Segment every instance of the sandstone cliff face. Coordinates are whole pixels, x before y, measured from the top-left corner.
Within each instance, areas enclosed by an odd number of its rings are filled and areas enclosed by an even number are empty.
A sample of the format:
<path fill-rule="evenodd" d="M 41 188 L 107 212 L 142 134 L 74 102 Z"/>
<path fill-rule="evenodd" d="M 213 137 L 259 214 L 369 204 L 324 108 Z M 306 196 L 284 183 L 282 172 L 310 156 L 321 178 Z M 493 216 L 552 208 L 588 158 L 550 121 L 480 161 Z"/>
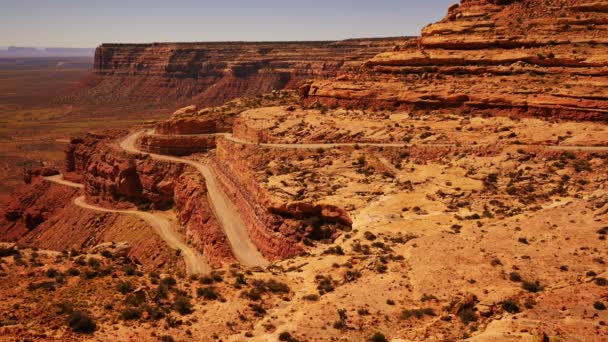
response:
<path fill-rule="evenodd" d="M 293 256 L 304 250 L 306 245 L 316 240 L 332 240 L 340 235 L 340 227 L 345 228 L 349 227 L 353 222 L 346 211 L 333 205 L 325 204 L 313 204 L 300 201 L 291 201 L 287 203 L 273 198 L 270 192 L 261 185 L 257 170 L 261 169 L 272 157 L 260 155 L 260 151 L 254 146 L 238 144 L 225 139 L 219 139 L 217 145 L 216 156 L 212 164 L 225 191 L 237 206 L 248 229 L 251 239 L 265 256 L 271 260 Z"/>
<path fill-rule="evenodd" d="M 105 146 L 105 148 L 99 149 L 90 157 L 84 177 L 85 192 L 88 198 L 103 202 L 128 202 L 143 206 L 147 206 L 154 209 L 164 209 L 172 206 L 175 181 L 184 171 L 184 166 L 179 164 L 155 161 L 145 155 L 130 155 L 117 149 Z"/>
<path fill-rule="evenodd" d="M 178 178 L 175 190 L 175 206 L 179 213 L 178 217 L 182 227 L 184 227 L 186 235 L 192 244 L 203 250 L 211 265 L 220 266 L 224 263 L 235 261 L 229 242 L 215 216 L 207 198 L 207 191 L 204 178 L 197 172 L 189 172 L 183 174 Z"/>
<path fill-rule="evenodd" d="M 452 7 L 444 20 L 424 28 L 417 44 L 407 44 L 393 51 L 379 54 L 365 63 L 367 71 L 362 73 L 352 73 L 334 80 L 323 80 L 304 86 L 301 90 L 309 103 L 319 102 L 328 104 L 361 105 L 385 108 L 406 107 L 455 107 L 463 110 L 494 109 L 500 114 L 561 117 L 576 119 L 603 120 L 608 114 L 608 92 L 606 86 L 608 71 L 607 26 L 608 18 L 604 2 L 578 1 L 570 0 L 552 1 L 551 5 L 539 0 L 509 1 L 469 0 Z"/>
<path fill-rule="evenodd" d="M 364 60 L 380 52 L 388 50 L 406 38 L 352 40 L 336 42 L 216 43 L 165 43 L 143 44 L 102 44 L 96 51 L 93 75 L 84 82 L 76 97 L 87 102 L 144 102 L 170 103 L 182 100 L 196 100 L 206 105 L 216 105 L 238 97 L 260 95 L 277 89 L 296 89 L 305 79 L 334 77 L 338 72 L 356 67 Z"/>
<path fill-rule="evenodd" d="M 141 150 L 146 152 L 158 154 L 178 156 L 184 156 L 199 152 L 203 152 L 213 148 L 215 148 L 217 136 L 213 136 L 163 135 L 142 135 L 138 140 L 138 145 Z"/>
<path fill-rule="evenodd" d="M 79 183 L 83 183 L 83 177 L 86 171 L 88 162 L 96 152 L 98 147 L 103 143 L 109 142 L 117 137 L 126 133 L 126 131 L 107 131 L 109 132 L 93 133 L 89 133 L 83 136 L 73 138 L 67 146 L 65 150 L 65 160 L 64 177 L 69 180 Z"/>

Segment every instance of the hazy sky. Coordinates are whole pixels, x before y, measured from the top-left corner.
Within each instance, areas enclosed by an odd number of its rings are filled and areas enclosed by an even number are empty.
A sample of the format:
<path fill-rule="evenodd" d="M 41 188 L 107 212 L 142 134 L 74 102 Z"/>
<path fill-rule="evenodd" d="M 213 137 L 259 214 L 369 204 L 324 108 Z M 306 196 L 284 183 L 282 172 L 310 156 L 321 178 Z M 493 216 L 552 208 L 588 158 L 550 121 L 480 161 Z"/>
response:
<path fill-rule="evenodd" d="M 407 35 L 417 35 L 423 26 L 444 17 L 448 6 L 458 0 L 214 0 L 0 0 L 0 45 L 86 47 L 94 47 L 103 42 L 205 41 L 246 40 L 329 40 L 360 37 L 373 37 Z"/>

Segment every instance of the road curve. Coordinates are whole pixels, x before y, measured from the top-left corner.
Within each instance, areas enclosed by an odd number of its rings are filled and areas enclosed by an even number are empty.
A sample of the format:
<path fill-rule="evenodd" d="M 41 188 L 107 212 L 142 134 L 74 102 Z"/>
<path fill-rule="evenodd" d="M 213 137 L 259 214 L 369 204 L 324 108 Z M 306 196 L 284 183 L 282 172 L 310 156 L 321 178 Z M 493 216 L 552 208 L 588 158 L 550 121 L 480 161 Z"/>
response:
<path fill-rule="evenodd" d="M 86 203 L 85 196 L 81 196 L 74 199 L 74 204 L 82 208 L 98 212 L 126 214 L 136 216 L 146 221 L 163 240 L 172 248 L 180 250 L 185 262 L 188 274 L 206 274 L 211 272 L 211 268 L 204 257 L 195 249 L 183 242 L 180 235 L 174 227 L 171 221 L 161 213 L 144 212 L 136 210 L 117 210 L 104 208 Z M 82 184 L 75 183 L 64 180 L 62 175 L 58 175 L 44 178 L 48 180 L 63 185 L 79 188 L 83 188 Z"/>
<path fill-rule="evenodd" d="M 198 162 L 187 159 L 144 152 L 139 150 L 136 146 L 136 141 L 145 131 L 139 131 L 130 135 L 120 142 L 120 147 L 127 152 L 147 155 L 156 160 L 178 163 L 183 163 L 194 167 L 204 176 L 208 192 L 210 203 L 219 222 L 230 243 L 233 253 L 238 261 L 245 266 L 265 266 L 269 263 L 258 250 L 251 240 L 246 227 L 236 207 L 230 200 L 220 187 L 214 174 L 208 166 Z"/>
<path fill-rule="evenodd" d="M 58 184 L 81 189 L 84 188 L 84 185 L 79 183 L 72 182 L 64 179 L 62 174 L 57 175 L 45 177 L 45 179 Z"/>

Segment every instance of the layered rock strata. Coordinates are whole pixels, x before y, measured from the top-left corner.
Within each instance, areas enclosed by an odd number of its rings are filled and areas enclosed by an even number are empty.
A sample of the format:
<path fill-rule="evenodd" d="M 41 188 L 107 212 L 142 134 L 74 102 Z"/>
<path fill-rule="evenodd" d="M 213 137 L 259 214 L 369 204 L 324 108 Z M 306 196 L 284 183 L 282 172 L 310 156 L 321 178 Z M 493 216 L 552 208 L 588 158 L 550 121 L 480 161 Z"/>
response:
<path fill-rule="evenodd" d="M 335 42 L 272 42 L 248 43 L 244 42 L 194 43 L 114 44 L 103 44 L 96 49 L 93 75 L 85 81 L 76 96 L 80 100 L 90 102 L 147 102 L 168 103 L 184 100 L 197 100 L 206 105 L 216 105 L 238 97 L 260 95 L 277 89 L 295 89 L 307 78 L 328 78 L 336 76 L 338 72 L 356 67 L 363 61 L 382 51 L 390 50 L 394 46 L 407 38 L 389 38 L 384 39 L 364 39 Z"/>
<path fill-rule="evenodd" d="M 269 259 L 285 258 L 296 254 L 304 250 L 306 244 L 313 240 L 334 239 L 340 235 L 339 227 L 348 228 L 352 225 L 352 220 L 346 211 L 333 205 L 313 204 L 297 201 L 287 203 L 276 201 L 268 191 L 262 187 L 255 171 L 258 167 L 251 164 L 264 163 L 263 159 L 252 156 L 260 153 L 256 146 L 239 144 L 225 139 L 219 139 L 217 145 L 216 156 L 211 162 L 218 176 L 219 181 L 225 191 L 236 205 L 248 228 L 250 237 L 262 253 Z"/>
<path fill-rule="evenodd" d="M 235 260 L 228 240 L 216 218 L 210 205 L 207 195 L 207 189 L 205 185 L 205 181 L 201 174 L 197 172 L 188 172 L 183 174 L 178 178 L 175 190 L 175 206 L 178 212 L 178 217 L 182 227 L 185 229 L 186 236 L 191 243 L 204 251 L 209 263 L 215 266 L 220 266 L 226 262 L 231 262 Z"/>
<path fill-rule="evenodd" d="M 195 135 L 163 135 L 155 134 L 149 135 L 143 134 L 138 140 L 138 145 L 141 150 L 150 153 L 160 154 L 164 155 L 183 156 L 206 151 L 215 147 L 218 135 L 199 136 Z"/>
<path fill-rule="evenodd" d="M 608 15 L 604 9 L 607 3 L 569 0 L 553 1 L 551 6 L 540 0 L 511 1 L 470 0 L 451 7 L 446 18 L 423 29 L 417 44 L 407 44 L 392 51 L 379 54 L 366 62 L 366 72 L 346 74 L 335 80 L 320 80 L 302 87 L 301 91 L 309 103 L 335 104 L 381 108 L 458 108 L 462 111 L 489 109 L 497 114 L 531 116 L 559 117 L 572 119 L 605 120 L 608 114 L 608 94 L 606 78 L 608 71 L 607 47 Z"/>

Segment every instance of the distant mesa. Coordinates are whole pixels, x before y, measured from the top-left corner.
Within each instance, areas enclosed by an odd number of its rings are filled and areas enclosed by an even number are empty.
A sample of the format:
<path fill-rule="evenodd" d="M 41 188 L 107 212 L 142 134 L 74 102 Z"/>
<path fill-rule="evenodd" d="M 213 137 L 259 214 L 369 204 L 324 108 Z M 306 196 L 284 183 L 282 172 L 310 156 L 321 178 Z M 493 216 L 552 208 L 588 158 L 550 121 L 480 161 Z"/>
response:
<path fill-rule="evenodd" d="M 26 58 L 43 57 L 47 58 L 56 57 L 93 57 L 95 52 L 95 48 L 75 48 L 53 47 L 46 48 L 32 47 L 8 46 L 10 47 L 0 47 L 0 58 Z"/>

